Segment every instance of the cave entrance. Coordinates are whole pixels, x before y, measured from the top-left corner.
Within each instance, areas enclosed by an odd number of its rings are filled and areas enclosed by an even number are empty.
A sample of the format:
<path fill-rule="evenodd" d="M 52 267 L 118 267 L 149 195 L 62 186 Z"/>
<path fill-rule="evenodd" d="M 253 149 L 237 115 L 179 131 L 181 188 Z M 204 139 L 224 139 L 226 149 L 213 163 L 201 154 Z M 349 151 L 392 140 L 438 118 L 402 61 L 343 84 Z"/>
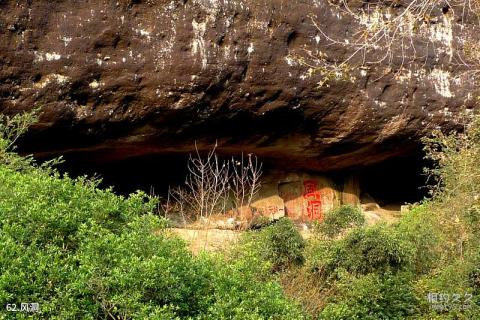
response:
<path fill-rule="evenodd" d="M 428 165 L 421 154 L 416 155 L 407 157 L 397 157 L 369 167 L 360 170 L 358 174 L 360 183 L 361 197 L 361 202 L 365 203 L 373 200 L 382 207 L 390 207 L 393 209 L 400 210 L 400 206 L 407 203 L 414 203 L 419 201 L 428 195 L 427 178 L 422 169 Z"/>
<path fill-rule="evenodd" d="M 166 153 L 133 157 L 106 163 L 94 162 L 95 156 L 88 153 L 72 153 L 64 156 L 65 162 L 60 168 L 62 172 L 67 172 L 72 176 L 88 175 L 102 177 L 101 187 L 112 187 L 116 193 L 125 195 L 141 189 L 147 193 L 163 196 L 167 194 L 169 186 L 178 186 L 184 184 L 187 173 L 188 153 Z M 332 177 L 338 186 L 338 191 L 342 191 L 345 186 L 346 177 L 354 175 L 358 179 L 360 203 L 377 203 L 380 207 L 399 211 L 402 204 L 418 202 L 427 196 L 426 177 L 423 173 L 423 167 L 427 166 L 421 154 L 407 157 L 399 157 L 353 171 L 346 171 L 335 174 L 323 173 L 324 175 Z M 264 164 L 264 183 L 271 178 L 271 172 L 282 168 L 281 162 L 277 163 L 271 159 L 261 159 Z M 290 173 L 296 173 L 291 168 Z"/>

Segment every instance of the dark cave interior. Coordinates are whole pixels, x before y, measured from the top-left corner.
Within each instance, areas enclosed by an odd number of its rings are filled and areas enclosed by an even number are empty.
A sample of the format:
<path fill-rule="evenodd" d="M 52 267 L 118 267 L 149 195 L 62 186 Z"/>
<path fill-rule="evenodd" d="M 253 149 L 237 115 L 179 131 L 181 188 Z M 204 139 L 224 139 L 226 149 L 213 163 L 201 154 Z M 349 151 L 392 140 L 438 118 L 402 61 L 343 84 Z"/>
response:
<path fill-rule="evenodd" d="M 388 160 L 373 166 L 367 167 L 359 171 L 360 187 L 362 194 L 367 194 L 371 197 L 376 200 L 379 205 L 414 203 L 419 201 L 428 195 L 427 178 L 422 169 L 429 165 L 420 154 L 408 157 L 399 157 Z"/>
<path fill-rule="evenodd" d="M 61 172 L 66 172 L 73 177 L 83 175 L 99 177 L 102 179 L 101 187 L 110 187 L 117 193 L 126 195 L 139 189 L 151 194 L 162 196 L 167 193 L 169 186 L 177 186 L 184 183 L 187 171 L 188 154 L 162 154 L 134 157 L 119 161 L 102 164 L 95 163 L 92 154 L 75 153 L 63 156 L 65 161 L 59 168 Z M 422 200 L 427 194 L 426 179 L 423 169 L 427 164 L 420 153 L 412 156 L 397 157 L 368 167 L 359 167 L 352 171 L 346 171 L 324 174 L 331 177 L 339 183 L 348 174 L 359 175 L 361 193 L 372 198 L 380 205 L 412 203 Z M 271 170 L 279 169 L 275 162 L 262 159 L 264 163 L 264 170 L 265 176 Z"/>

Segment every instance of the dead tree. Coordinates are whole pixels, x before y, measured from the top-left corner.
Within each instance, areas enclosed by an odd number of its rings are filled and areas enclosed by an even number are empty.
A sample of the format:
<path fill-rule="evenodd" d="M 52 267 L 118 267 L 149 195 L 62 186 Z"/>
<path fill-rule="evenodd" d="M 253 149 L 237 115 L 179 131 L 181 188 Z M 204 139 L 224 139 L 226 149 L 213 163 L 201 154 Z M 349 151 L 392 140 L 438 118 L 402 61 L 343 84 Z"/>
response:
<path fill-rule="evenodd" d="M 258 161 L 257 157 L 251 154 L 248 154 L 248 159 L 245 159 L 243 152 L 239 160 L 233 158 L 231 159 L 232 167 L 232 176 L 231 183 L 234 202 L 238 213 L 245 207 L 250 207 L 251 204 L 255 196 L 258 192 L 261 186 L 260 178 L 262 174 L 262 163 Z"/>
<path fill-rule="evenodd" d="M 197 218 L 207 218 L 217 211 L 224 203 L 224 199 L 228 196 L 229 178 L 229 163 L 225 161 L 220 161 L 216 153 L 217 144 L 205 157 L 202 157 L 195 142 L 195 154 L 189 156 L 189 160 L 187 165 L 188 173 L 185 183 L 186 190 L 180 194 L 177 191 L 177 195 L 185 202 Z"/>
<path fill-rule="evenodd" d="M 228 204 L 232 199 L 237 213 L 244 208 L 249 208 L 260 188 L 260 178 L 262 174 L 262 164 L 255 155 L 249 154 L 246 159 L 242 153 L 240 159 L 233 158 L 229 161 L 220 160 L 216 152 L 217 145 L 204 156 L 201 155 L 195 142 L 195 153 L 189 156 L 187 167 L 188 171 L 184 186 L 169 189 L 168 202 L 165 208 L 170 212 L 175 212 L 180 214 L 185 223 L 188 217 L 193 217 L 199 219 L 207 219 L 212 215 L 216 213 L 226 213 L 229 208 Z"/>

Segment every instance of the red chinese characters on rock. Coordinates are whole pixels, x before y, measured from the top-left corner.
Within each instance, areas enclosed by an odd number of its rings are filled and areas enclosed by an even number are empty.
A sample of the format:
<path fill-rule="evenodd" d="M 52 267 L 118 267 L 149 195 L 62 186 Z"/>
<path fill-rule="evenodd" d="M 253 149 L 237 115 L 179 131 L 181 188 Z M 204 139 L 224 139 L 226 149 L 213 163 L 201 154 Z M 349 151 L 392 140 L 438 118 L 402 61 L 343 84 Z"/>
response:
<path fill-rule="evenodd" d="M 307 216 L 309 220 L 323 220 L 322 203 L 322 197 L 320 192 L 318 189 L 318 182 L 315 180 L 306 180 L 303 182 L 304 188 L 304 193 L 303 197 L 307 202 Z"/>

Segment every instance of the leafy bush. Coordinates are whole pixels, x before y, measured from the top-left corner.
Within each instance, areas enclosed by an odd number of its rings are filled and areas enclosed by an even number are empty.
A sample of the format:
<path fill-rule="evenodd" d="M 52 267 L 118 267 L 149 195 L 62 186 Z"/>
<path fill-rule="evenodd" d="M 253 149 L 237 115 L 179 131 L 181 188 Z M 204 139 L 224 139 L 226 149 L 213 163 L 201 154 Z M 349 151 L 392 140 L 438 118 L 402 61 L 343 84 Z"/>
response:
<path fill-rule="evenodd" d="M 37 121 L 37 110 L 32 111 L 12 116 L 8 116 L 0 113 L 0 164 L 14 168 L 17 170 L 29 170 L 36 165 L 31 156 L 22 157 L 14 152 L 16 147 L 15 143 L 28 129 L 31 124 Z M 59 158 L 46 163 L 43 167 L 47 171 L 51 164 L 59 162 Z"/>
<path fill-rule="evenodd" d="M 358 228 L 354 229 L 342 239 L 334 240 L 335 232 L 321 239 L 315 239 L 307 248 L 307 266 L 323 276 L 320 286 L 327 295 L 327 303 L 320 312 L 320 319 L 480 319 L 479 273 L 478 268 L 480 259 L 478 255 L 480 210 L 480 165 L 480 118 L 477 117 L 462 134 L 446 135 L 437 131 L 431 139 L 427 139 L 426 150 L 430 158 L 436 162 L 436 166 L 426 172 L 434 176 L 438 184 L 432 190 L 432 198 L 415 205 L 412 210 L 403 216 L 397 224 Z M 437 309 L 427 297 L 432 294 L 450 297 L 450 301 L 440 301 Z M 470 297 L 468 306 L 451 300 L 453 295 Z M 341 228 L 331 228 L 336 231 Z"/>
<path fill-rule="evenodd" d="M 340 268 L 345 270 L 353 274 L 366 274 L 372 272 L 385 272 L 390 270 L 395 271 L 404 269 L 411 264 L 413 255 L 413 250 L 405 240 L 391 228 L 384 224 L 379 224 L 374 226 L 359 228 L 355 229 L 344 238 L 339 240 L 319 241 L 312 245 L 311 251 L 311 260 L 310 264 L 313 269 L 323 275 L 329 276 L 335 271 Z"/>
<path fill-rule="evenodd" d="M 285 298 L 283 294 L 283 290 L 276 277 L 271 274 L 271 263 L 259 256 L 255 250 L 253 250 L 252 243 L 248 245 L 236 248 L 228 255 L 226 264 L 220 259 L 215 259 L 216 264 L 215 273 L 215 286 L 213 295 L 215 299 L 211 304 L 205 316 L 200 319 L 287 319 L 306 319 L 302 313 L 300 307 Z"/>
<path fill-rule="evenodd" d="M 360 208 L 349 205 L 345 205 L 338 208 L 328 211 L 325 215 L 324 220 L 320 223 L 316 225 L 315 231 L 319 232 L 324 235 L 330 238 L 337 236 L 343 231 L 349 228 L 360 226 L 365 223 L 365 218 Z"/>
<path fill-rule="evenodd" d="M 438 183 L 432 190 L 432 198 L 430 202 L 430 211 L 438 222 L 441 234 L 448 240 L 444 243 L 449 256 L 460 256 L 469 250 L 476 250 L 480 244 L 478 221 L 480 221 L 480 165 L 480 116 L 476 116 L 465 128 L 464 132 L 460 134 L 453 133 L 447 135 L 439 131 L 435 132 L 431 138 L 425 140 L 427 154 L 437 165 L 426 172 L 435 177 Z"/>
<path fill-rule="evenodd" d="M 429 273 L 435 266 L 441 257 L 443 237 L 439 229 L 438 221 L 436 221 L 435 215 L 432 215 L 431 210 L 428 204 L 423 204 L 416 206 L 401 218 L 398 224 L 392 227 L 398 235 L 408 243 L 413 252 L 412 261 L 412 270 L 418 274 Z"/>
<path fill-rule="evenodd" d="M 138 192 L 127 198 L 114 195 L 110 190 L 99 190 L 95 182 L 87 179 L 73 179 L 56 175 L 52 176 L 41 169 L 33 169 L 27 172 L 18 172 L 8 167 L 0 165 L 0 280 L 0 304 L 27 302 L 40 302 L 40 317 L 51 319 L 137 318 L 170 319 L 182 318 L 203 319 L 269 319 L 302 319 L 298 307 L 285 298 L 279 284 L 268 272 L 269 265 L 244 255 L 242 259 L 225 261 L 219 256 L 192 256 L 182 241 L 164 233 L 165 221 L 152 214 L 155 201 Z M 23 317 L 20 312 L 10 316 Z"/>
<path fill-rule="evenodd" d="M 282 219 L 257 231 L 249 232 L 242 243 L 227 254 L 192 256 L 182 241 L 167 234 L 164 220 L 152 214 L 156 201 L 139 192 L 125 198 L 97 188 L 97 182 L 84 178 L 74 179 L 58 174 L 48 165 L 36 167 L 30 158 L 22 158 L 12 152 L 9 135 L 0 135 L 0 278 L 0 304 L 27 302 L 40 302 L 39 319 L 97 319 L 101 318 L 156 319 L 305 319 L 298 305 L 286 298 L 277 279 L 294 274 L 300 275 L 289 283 L 287 292 L 291 297 L 300 296 L 299 302 L 320 299 L 302 308 L 321 319 L 480 319 L 479 248 L 480 195 L 479 164 L 480 154 L 480 121 L 459 138 L 439 135 L 430 147 L 433 157 L 440 162 L 432 172 L 439 175 L 440 187 L 434 189 L 433 198 L 417 205 L 396 224 L 364 227 L 361 214 L 353 208 L 344 207 L 327 214 L 325 223 L 317 228 L 324 237 L 316 237 L 306 245 L 294 224 L 287 219 Z M 448 294 L 472 294 L 471 305 L 465 310 L 435 311 L 426 298 L 430 292 Z M 21 313 L 8 313 L 9 318 L 25 319 L 28 315 Z M 10 122 L 10 131 L 17 124 Z"/>
<path fill-rule="evenodd" d="M 139 265 L 146 263 L 161 270 L 155 259 L 157 254 L 165 254 L 164 260 L 174 265 L 180 257 L 189 260 L 189 255 L 183 245 L 178 245 L 176 240 L 166 240 L 164 236 L 154 236 L 153 231 L 163 228 L 165 222 L 150 214 L 155 203 L 139 192 L 127 199 L 116 196 L 108 190 L 104 191 L 96 188 L 96 183 L 89 180 L 53 177 L 39 169 L 23 173 L 16 172 L 9 168 L 0 165 L 0 226 L 2 241 L 5 245 L 0 248 L 0 296 L 1 304 L 29 301 L 39 302 L 41 306 L 41 316 L 51 318 L 96 317 L 110 313 L 120 315 L 132 315 L 132 310 L 111 299 L 119 288 L 118 284 L 112 283 L 113 273 L 118 281 L 126 281 L 133 270 L 136 261 Z M 131 291 L 130 305 L 138 304 L 138 312 L 146 308 L 144 291 L 137 291 L 134 295 Z M 137 274 L 137 281 L 144 285 L 150 274 Z M 128 266 L 123 273 L 117 271 L 121 264 Z M 104 288 L 93 287 L 93 282 Z M 96 255 L 94 248 L 100 250 Z"/>
<path fill-rule="evenodd" d="M 32 111 L 23 113 L 12 116 L 8 116 L 0 113 L 0 149 L 2 153 L 2 157 L 8 152 L 12 151 L 16 148 L 15 144 L 18 139 L 22 135 L 27 131 L 31 124 L 37 121 L 37 110 Z"/>
<path fill-rule="evenodd" d="M 332 320 L 354 319 L 363 320 L 392 319 L 404 319 L 416 312 L 418 301 L 410 285 L 411 275 L 409 274 L 399 273 L 394 275 L 388 272 L 382 275 L 374 273 L 357 277 L 353 277 L 349 274 L 345 274 L 336 285 L 337 293 L 326 306 L 319 315 L 319 319 Z"/>
<path fill-rule="evenodd" d="M 29 158 L 23 158 L 12 152 L 12 146 L 20 134 L 24 132 L 33 116 L 22 115 L 11 118 L 0 117 L 0 243 L 0 305 L 38 302 L 40 309 L 36 316 L 46 319 L 231 319 L 303 319 L 299 308 L 284 297 L 280 285 L 267 271 L 263 277 L 259 274 L 265 264 L 254 261 L 243 255 L 242 259 L 224 261 L 222 257 L 192 256 L 183 242 L 165 232 L 166 221 L 153 214 L 157 201 L 138 191 L 127 198 L 115 195 L 112 191 L 98 189 L 98 181 L 85 178 L 73 179 L 67 176 L 62 176 L 51 167 L 52 162 L 38 166 Z M 25 319 L 29 315 L 19 312 L 8 313 L 9 318 Z"/>
<path fill-rule="evenodd" d="M 265 216 L 258 213 L 255 213 L 251 219 L 248 224 L 248 229 L 251 230 L 256 230 L 264 228 L 276 222 L 270 218 Z"/>
<path fill-rule="evenodd" d="M 251 250 L 257 253 L 261 258 L 270 262 L 273 270 L 276 271 L 282 270 L 293 264 L 301 264 L 304 260 L 303 252 L 305 247 L 305 242 L 294 223 L 290 220 L 286 218 L 282 218 L 274 223 L 258 231 L 251 231 L 245 238 L 244 250 Z"/>
<path fill-rule="evenodd" d="M 425 319 L 433 318 L 437 315 L 444 319 L 478 319 L 480 315 L 480 297 L 475 289 L 475 284 L 472 277 L 477 269 L 478 265 L 478 260 L 472 259 L 474 257 L 466 257 L 463 259 L 446 263 L 438 263 L 431 273 L 419 277 L 414 285 L 415 290 L 419 299 L 421 309 L 419 313 L 423 315 Z M 427 300 L 428 294 L 434 294 L 447 296 L 448 301 L 438 299 L 434 302 Z M 441 309 L 436 310 L 432 307 L 432 303 L 436 303 L 447 307 L 445 310 Z M 469 303 L 463 305 L 468 295 L 472 295 Z M 457 295 L 457 301 L 454 301 L 453 295 Z M 466 308 L 459 308 L 464 306 Z"/>

